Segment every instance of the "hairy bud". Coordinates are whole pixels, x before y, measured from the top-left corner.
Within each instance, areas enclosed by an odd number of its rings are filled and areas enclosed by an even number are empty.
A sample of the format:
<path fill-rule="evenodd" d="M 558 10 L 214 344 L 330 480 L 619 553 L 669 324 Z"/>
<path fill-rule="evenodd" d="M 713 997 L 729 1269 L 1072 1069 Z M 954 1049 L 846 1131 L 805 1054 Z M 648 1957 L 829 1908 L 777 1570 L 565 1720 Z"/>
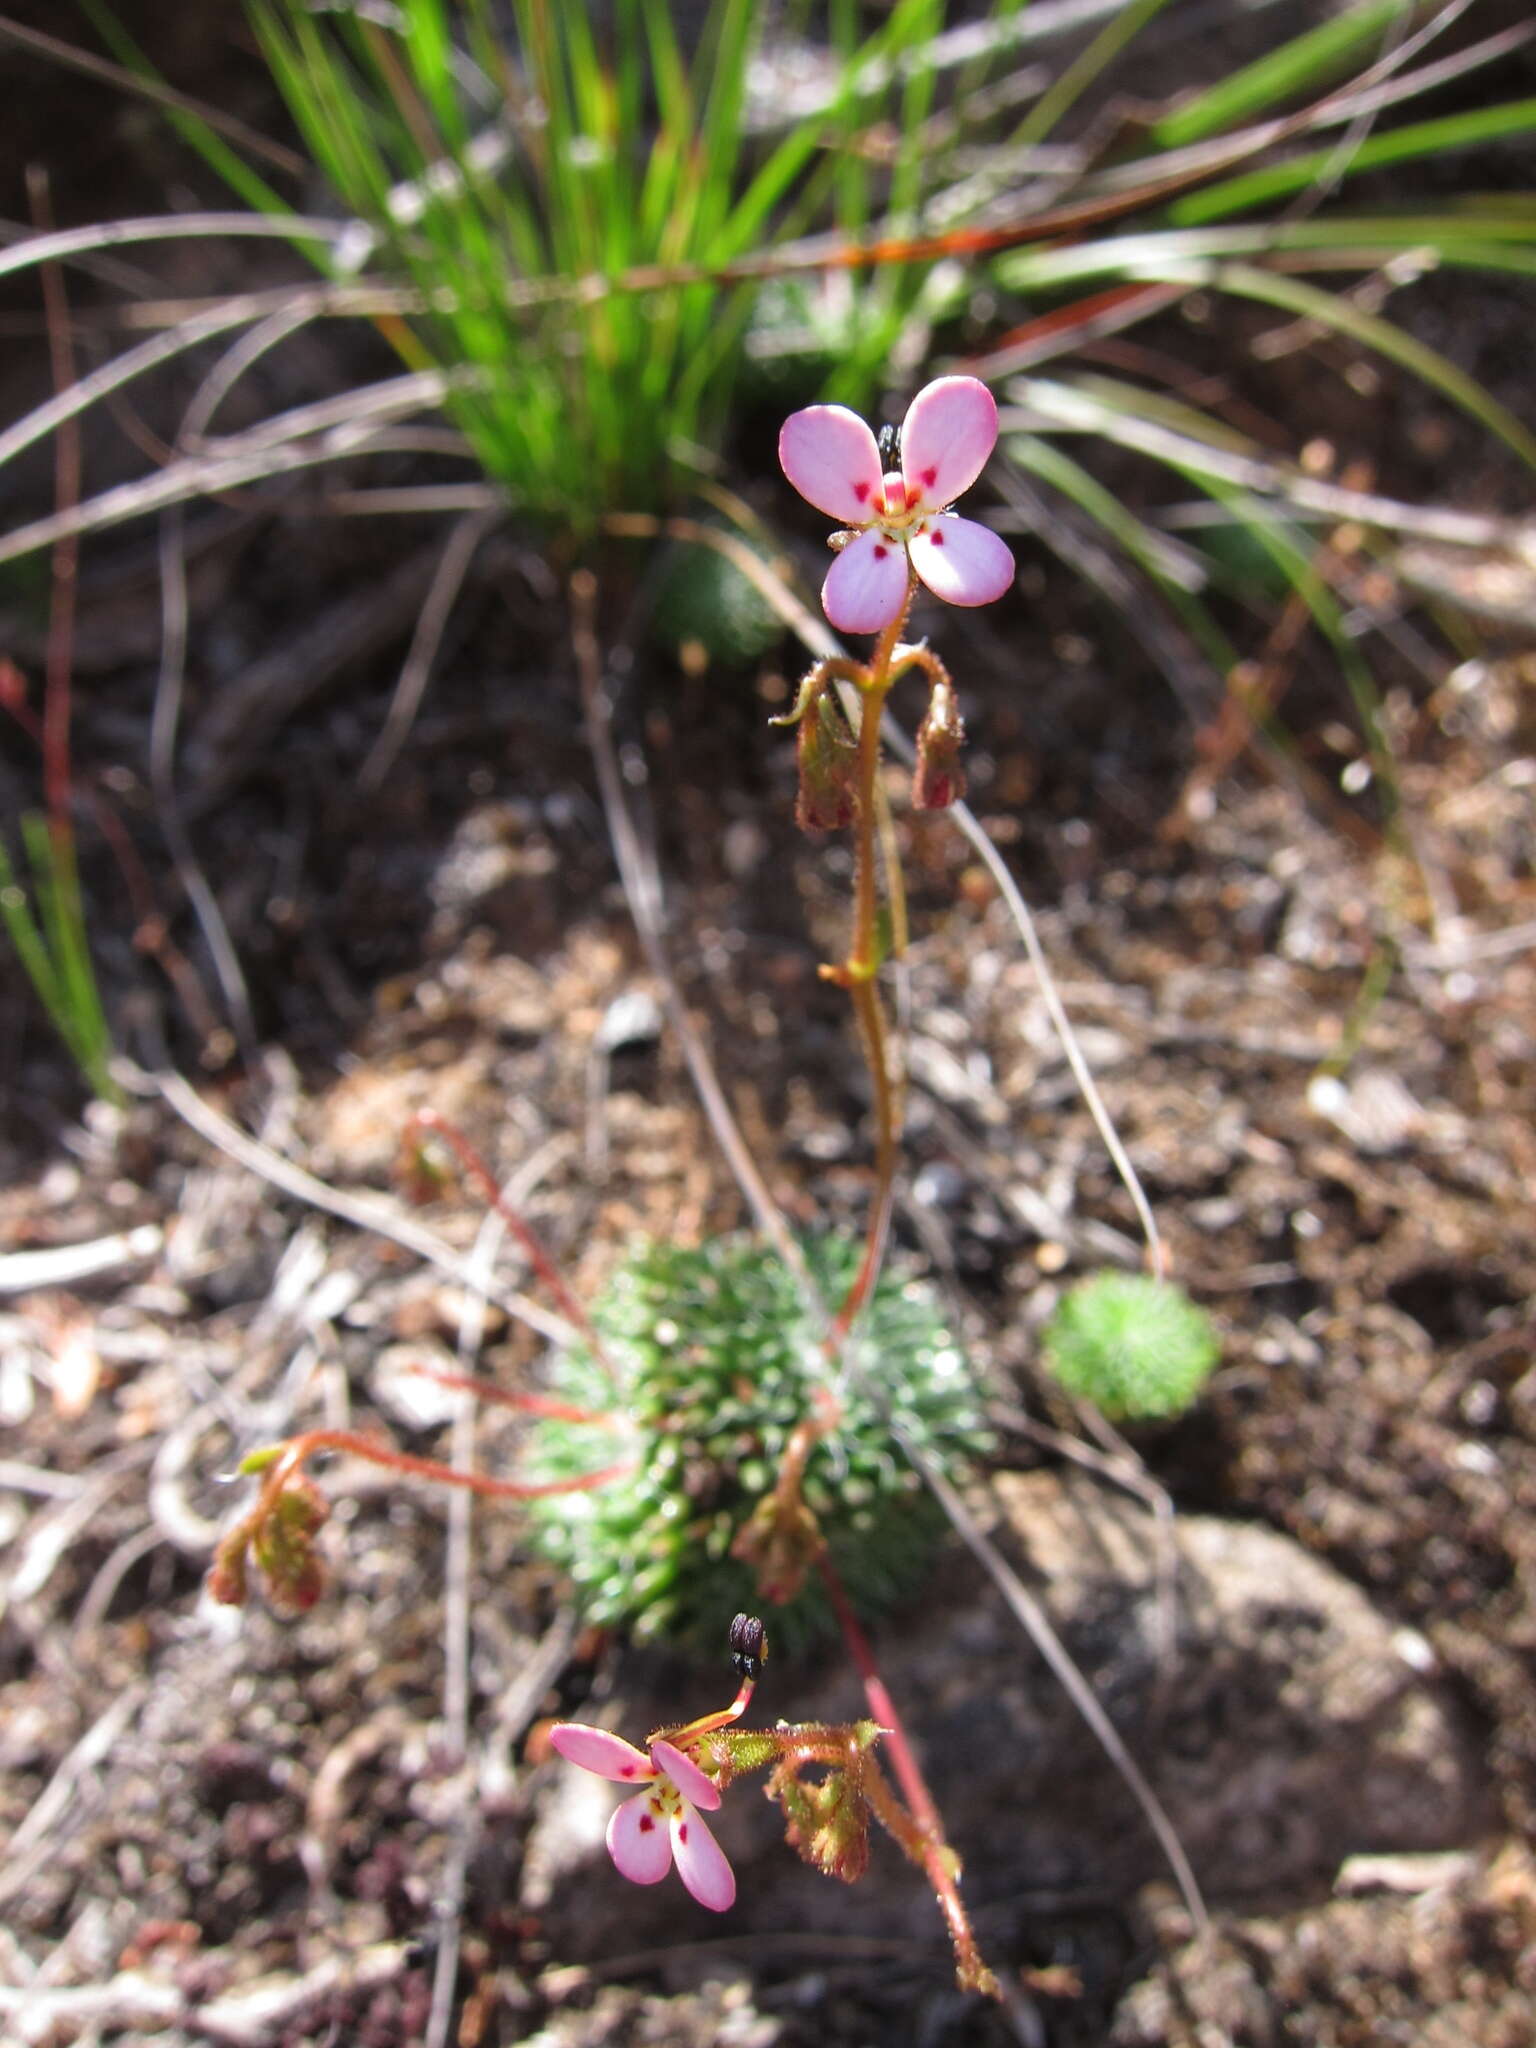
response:
<path fill-rule="evenodd" d="M 251 1553 L 263 1576 L 269 1597 L 276 1608 L 305 1612 L 316 1603 L 324 1587 L 324 1568 L 314 1546 L 314 1535 L 329 1517 L 329 1505 L 317 1487 L 300 1473 L 287 1480 L 251 1535 Z"/>
<path fill-rule="evenodd" d="M 840 714 L 834 698 L 825 690 L 818 692 L 799 721 L 797 740 L 799 779 L 796 819 L 803 830 L 831 830 L 851 826 L 856 812 L 857 743 Z"/>
<path fill-rule="evenodd" d="M 965 734 L 954 690 L 947 678 L 934 681 L 930 702 L 917 737 L 917 760 L 912 787 L 912 802 L 915 809 L 928 810 L 947 808 L 965 794 L 965 779 L 961 758 Z"/>
<path fill-rule="evenodd" d="M 779 1803 L 786 1817 L 786 1841 L 814 1868 L 845 1883 L 855 1883 L 864 1873 L 868 1862 L 869 1808 L 862 1789 L 862 1758 L 856 1753 L 848 1768 L 832 1768 L 820 1783 L 808 1783 L 797 1775 L 799 1766 L 789 1758 L 774 1773 L 766 1789 L 768 1797 Z"/>
<path fill-rule="evenodd" d="M 736 1535 L 730 1554 L 754 1568 L 761 1597 L 778 1605 L 793 1601 L 801 1590 L 824 1541 L 817 1519 L 797 1492 L 790 1498 L 776 1492 L 764 1497 Z"/>
<path fill-rule="evenodd" d="M 213 1599 L 221 1604 L 243 1607 L 249 1592 L 247 1556 L 250 1533 L 248 1523 L 243 1522 L 221 1540 L 207 1576 L 208 1590 Z"/>

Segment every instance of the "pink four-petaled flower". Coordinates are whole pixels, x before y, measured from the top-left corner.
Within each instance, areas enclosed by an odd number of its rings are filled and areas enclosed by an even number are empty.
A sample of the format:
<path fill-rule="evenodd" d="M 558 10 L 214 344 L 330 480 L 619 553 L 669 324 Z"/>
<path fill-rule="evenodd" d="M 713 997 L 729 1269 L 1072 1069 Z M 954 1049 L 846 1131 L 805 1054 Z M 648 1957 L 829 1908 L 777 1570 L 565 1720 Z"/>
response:
<path fill-rule="evenodd" d="M 550 1730 L 551 1745 L 567 1760 L 608 1780 L 639 1785 L 644 1789 L 614 1810 L 607 1827 L 607 1845 L 620 1874 L 641 1885 L 663 1880 L 674 1858 L 683 1884 L 697 1902 L 713 1911 L 724 1911 L 734 1903 L 736 1888 L 731 1866 L 696 1809 L 714 1810 L 722 1803 L 719 1789 L 696 1763 L 670 1742 L 653 1740 L 649 1756 L 616 1734 L 580 1724 L 564 1723 Z"/>
<path fill-rule="evenodd" d="M 991 529 L 950 513 L 949 506 L 980 474 L 997 440 L 997 409 L 989 389 L 974 377 L 950 376 L 929 383 L 911 402 L 901 432 L 901 470 L 883 474 L 879 448 L 870 427 L 847 407 L 819 404 L 794 413 L 781 430 L 778 455 L 787 478 L 809 502 L 855 531 L 843 543 L 823 586 L 822 601 L 830 622 L 844 632 L 879 632 L 899 616 L 906 599 L 910 568 L 934 594 L 956 605 L 975 606 L 999 599 L 1011 585 L 1015 565 L 1009 548 Z"/>

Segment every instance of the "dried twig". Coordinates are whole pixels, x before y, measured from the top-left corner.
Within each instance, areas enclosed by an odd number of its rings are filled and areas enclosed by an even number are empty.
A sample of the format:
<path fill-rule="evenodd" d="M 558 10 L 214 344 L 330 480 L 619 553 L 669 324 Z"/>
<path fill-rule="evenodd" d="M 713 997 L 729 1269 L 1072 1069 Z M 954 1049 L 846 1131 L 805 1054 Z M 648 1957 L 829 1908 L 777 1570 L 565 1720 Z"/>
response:
<path fill-rule="evenodd" d="M 0 1294 L 19 1293 L 41 1288 L 65 1287 L 156 1257 L 164 1245 L 164 1232 L 159 1225 L 149 1224 L 86 1242 L 0 1254 Z"/>

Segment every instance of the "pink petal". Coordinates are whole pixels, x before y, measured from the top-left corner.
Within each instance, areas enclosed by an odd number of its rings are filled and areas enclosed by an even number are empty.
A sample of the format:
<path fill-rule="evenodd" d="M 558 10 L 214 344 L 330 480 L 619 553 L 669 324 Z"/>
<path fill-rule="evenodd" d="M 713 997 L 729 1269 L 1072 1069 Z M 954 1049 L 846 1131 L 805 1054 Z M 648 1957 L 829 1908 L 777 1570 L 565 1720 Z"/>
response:
<path fill-rule="evenodd" d="M 671 1820 L 671 1844 L 679 1874 L 686 1888 L 696 1901 L 713 1912 L 726 1911 L 736 1898 L 736 1883 L 729 1862 L 704 1821 L 688 1803 L 684 1802 L 681 1810 Z"/>
<path fill-rule="evenodd" d="M 564 1758 L 604 1778 L 622 1782 L 641 1783 L 653 1780 L 658 1774 L 647 1756 L 622 1738 L 608 1731 L 579 1724 L 558 1724 L 549 1731 L 550 1744 Z"/>
<path fill-rule="evenodd" d="M 651 1793 L 642 1792 L 616 1808 L 609 1821 L 606 1838 L 609 1851 L 620 1874 L 630 1881 L 644 1885 L 657 1883 L 665 1877 L 672 1861 L 673 1843 L 666 1820 L 653 1809 Z"/>
<path fill-rule="evenodd" d="M 822 600 L 827 617 L 841 631 L 852 633 L 877 633 L 899 615 L 905 598 L 908 579 L 908 562 L 903 545 L 887 540 L 878 530 L 861 533 L 838 554 L 823 585 Z"/>
<path fill-rule="evenodd" d="M 940 598 L 960 606 L 974 607 L 1001 598 L 1011 586 L 1015 572 L 1014 558 L 1005 543 L 989 528 L 961 517 L 949 515 L 934 520 L 926 531 L 914 535 L 909 544 L 912 564 L 923 583 Z"/>
<path fill-rule="evenodd" d="M 838 521 L 854 525 L 866 524 L 878 508 L 882 473 L 875 437 L 867 424 L 847 407 L 819 404 L 796 412 L 785 422 L 779 437 L 779 457 L 786 477 L 807 501 Z"/>
<path fill-rule="evenodd" d="M 706 1810 L 716 1810 L 722 1802 L 719 1788 L 691 1758 L 666 1740 L 651 1743 L 651 1760 L 660 1772 L 670 1779 L 685 1799 Z"/>
<path fill-rule="evenodd" d="M 936 510 L 947 507 L 976 480 L 992 451 L 997 437 L 997 407 L 989 389 L 974 377 L 954 376 L 935 380 L 917 394 L 907 412 L 902 431 L 902 471 L 909 490 L 918 490 L 921 504 Z"/>

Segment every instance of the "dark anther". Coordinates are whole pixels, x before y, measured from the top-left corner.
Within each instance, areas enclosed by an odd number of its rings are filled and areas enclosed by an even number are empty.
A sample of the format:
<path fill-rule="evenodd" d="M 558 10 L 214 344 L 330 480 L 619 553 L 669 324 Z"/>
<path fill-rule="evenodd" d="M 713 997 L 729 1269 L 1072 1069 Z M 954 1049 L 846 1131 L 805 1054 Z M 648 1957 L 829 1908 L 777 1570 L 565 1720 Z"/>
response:
<path fill-rule="evenodd" d="M 880 427 L 877 437 L 877 444 L 883 471 L 889 472 L 899 467 L 901 459 L 901 426 L 887 422 Z"/>
<path fill-rule="evenodd" d="M 733 1667 L 741 1678 L 756 1681 L 767 1658 L 767 1643 L 765 1627 L 761 1619 L 743 1614 L 737 1614 L 729 1626 L 728 1639 Z"/>

